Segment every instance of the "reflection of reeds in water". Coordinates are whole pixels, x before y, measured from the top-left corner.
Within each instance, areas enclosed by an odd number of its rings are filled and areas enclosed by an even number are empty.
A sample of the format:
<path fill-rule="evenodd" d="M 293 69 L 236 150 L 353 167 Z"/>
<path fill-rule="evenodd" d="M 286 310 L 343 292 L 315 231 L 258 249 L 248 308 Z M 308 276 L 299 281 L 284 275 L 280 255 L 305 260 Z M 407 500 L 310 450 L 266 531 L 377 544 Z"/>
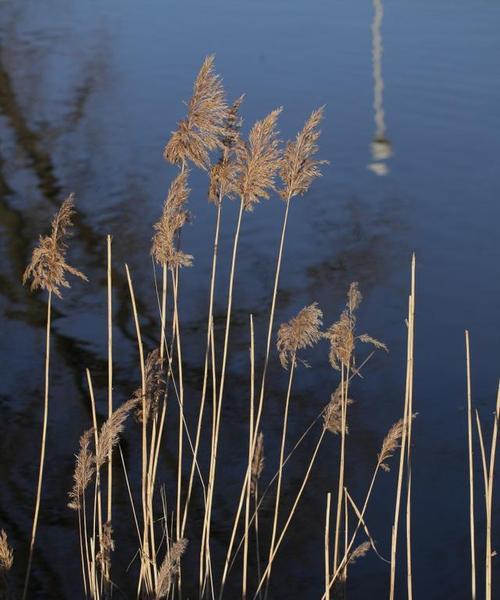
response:
<path fill-rule="evenodd" d="M 384 83 L 383 79 L 382 68 L 383 43 L 381 29 L 383 18 L 383 5 L 382 0 L 373 0 L 374 14 L 371 27 L 372 35 L 372 59 L 374 90 L 374 97 L 373 102 L 375 126 L 375 134 L 371 145 L 372 161 L 367 167 L 376 174 L 381 176 L 386 175 L 389 171 L 386 161 L 392 156 L 392 145 L 386 135 L 385 115 L 384 111 L 383 102 Z"/>
<path fill-rule="evenodd" d="M 112 508 L 120 489 L 113 486 L 112 455 L 118 449 L 132 515 L 131 528 L 137 537 L 136 588 L 131 593 L 142 599 L 189 597 L 210 598 L 237 597 L 232 584 L 241 586 L 241 599 L 275 597 L 271 577 L 311 478 L 325 441 L 332 433 L 339 442 L 338 470 L 328 494 L 323 544 L 325 599 L 344 592 L 356 563 L 372 549 L 383 560 L 369 531 L 367 512 L 378 475 L 389 470 L 390 459 L 399 456 L 391 552 L 390 597 L 395 597 L 396 551 L 402 499 L 405 498 L 407 593 L 412 598 L 411 518 L 415 261 L 413 257 L 408 312 L 407 371 L 403 416 L 389 430 L 374 461 L 373 473 L 362 502 L 355 502 L 345 483 L 349 449 L 356 440 L 356 427 L 347 419 L 354 379 L 362 381 L 366 365 L 377 350 L 388 350 L 382 342 L 358 330 L 358 311 L 362 298 L 357 282 L 349 285 L 345 307 L 327 329 L 322 331 L 323 312 L 314 301 L 276 331 L 274 321 L 291 199 L 306 193 L 319 174 L 322 161 L 316 159 L 323 108 L 313 111 L 300 132 L 282 149 L 276 130 L 279 108 L 252 126 L 247 141 L 240 136 L 242 97 L 228 107 L 220 77 L 215 73 L 213 56 L 205 60 L 196 79 L 187 114 L 165 147 L 165 158 L 178 166 L 154 232 L 151 254 L 164 278 L 158 296 L 160 330 L 156 347 L 146 349 L 141 330 L 141 314 L 129 268 L 125 267 L 140 368 L 140 388 L 126 391 L 129 400 L 114 408 L 111 303 L 111 240 L 108 236 L 108 418 L 99 424 L 90 371 L 86 370 L 93 418 L 80 439 L 69 502 L 77 517 L 84 596 L 94 599 L 111 597 L 114 589 L 113 552 L 121 552 L 110 518 L 125 520 Z M 238 248 L 243 217 L 276 191 L 285 204 L 277 253 L 275 275 L 269 301 L 269 313 L 261 353 L 255 352 L 259 340 L 250 317 L 250 370 L 248 418 L 240 416 L 249 433 L 242 446 L 247 458 L 241 474 L 241 491 L 228 527 L 221 531 L 216 518 L 218 503 L 227 493 L 216 477 L 229 457 L 221 454 L 219 441 L 225 424 L 223 406 L 225 391 L 233 386 L 231 331 Z M 183 404 L 193 399 L 183 383 L 183 349 L 179 294 L 182 268 L 190 265 L 193 259 L 181 246 L 180 233 L 187 220 L 189 165 L 203 169 L 209 176 L 208 199 L 215 205 L 216 217 L 206 331 L 202 331 L 205 355 L 202 386 L 195 394 L 200 403 L 194 426 L 186 417 Z M 37 495 L 24 597 L 27 593 L 39 512 L 47 429 L 51 299 L 68 285 L 66 275 L 85 276 L 67 263 L 65 237 L 71 225 L 73 202 L 70 196 L 52 223 L 52 234 L 41 239 L 24 279 L 31 278 L 33 287 L 48 290 L 44 421 Z M 310 348 L 326 339 L 324 363 L 330 362 L 333 393 L 326 394 L 331 398 L 289 451 L 288 421 L 294 395 L 293 384 Z M 238 220 L 229 252 L 231 261 L 222 341 L 215 338 L 214 325 L 218 252 L 223 198 L 239 199 Z M 266 383 L 269 363 L 279 361 L 288 374 L 279 449 L 267 441 L 266 456 L 276 456 L 276 472 L 264 471 L 264 446 Z M 487 600 L 492 598 L 492 539 L 493 489 L 500 397 L 499 393 L 488 460 L 482 425 L 476 412 L 485 497 L 486 525 L 485 587 Z M 158 491 L 157 480 L 165 475 L 159 467 L 164 438 L 174 429 L 165 428 L 172 399 L 178 421 L 175 491 Z M 140 450 L 141 482 L 134 490 L 119 443 L 132 412 L 141 434 Z M 471 492 L 470 508 L 473 591 L 476 577 L 473 489 L 472 414 L 469 349 L 467 344 L 468 386 L 468 421 Z M 298 483 L 286 475 L 291 461 L 295 462 L 303 441 L 316 430 L 317 436 Z M 0 535 L 0 598 L 14 559 L 4 531 Z M 381 87 L 376 90 L 378 140 L 385 136 Z M 206 400 L 211 400 L 212 413 L 209 427 L 204 418 Z M 381 2 L 376 2 L 376 23 L 380 35 Z M 380 164 L 389 157 L 378 148 L 375 160 Z M 262 511 L 262 503 L 271 495 L 271 511 Z M 276 334 L 276 354 L 271 353 L 271 342 Z M 185 560 L 193 568 L 182 570 Z M 381 39 L 376 54 L 381 59 Z M 107 516 L 102 507 L 107 499 Z M 196 568 L 200 577 L 191 578 Z"/>

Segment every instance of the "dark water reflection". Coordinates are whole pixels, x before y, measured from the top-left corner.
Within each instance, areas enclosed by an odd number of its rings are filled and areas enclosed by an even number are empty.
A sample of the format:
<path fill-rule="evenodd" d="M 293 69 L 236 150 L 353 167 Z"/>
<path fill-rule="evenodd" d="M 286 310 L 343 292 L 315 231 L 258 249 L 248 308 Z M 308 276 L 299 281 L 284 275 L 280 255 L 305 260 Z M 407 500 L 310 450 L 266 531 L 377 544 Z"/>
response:
<path fill-rule="evenodd" d="M 230 97 L 246 92 L 245 125 L 283 103 L 282 136 L 292 136 L 314 106 L 327 104 L 320 154 L 331 162 L 308 196 L 293 203 L 279 302 L 278 322 L 287 319 L 306 303 L 319 300 L 328 323 L 336 318 L 349 282 L 358 279 L 365 298 L 359 317 L 361 326 L 390 345 L 391 354 L 374 359 L 354 388 L 347 482 L 355 498 L 361 499 L 381 440 L 390 424 L 398 418 L 403 404 L 406 300 L 410 251 L 417 250 L 417 325 L 415 407 L 420 414 L 415 426 L 414 491 L 414 570 L 416 598 L 463 598 L 468 587 L 468 551 L 463 329 L 469 327 L 473 341 L 475 401 L 484 416 L 492 412 L 500 348 L 500 319 L 495 300 L 500 294 L 498 233 L 500 188 L 497 165 L 500 152 L 500 8 L 496 3 L 438 2 L 431 3 L 294 1 L 252 2 L 66 2 L 51 0 L 44 2 L 3 3 L 0 9 L 0 304 L 2 317 L 0 399 L 0 526 L 6 528 L 16 550 L 16 577 L 21 580 L 31 519 L 40 430 L 45 299 L 24 289 L 19 280 L 34 243 L 67 190 L 77 193 L 79 213 L 71 256 L 92 282 L 76 285 L 54 306 L 53 365 L 48 463 L 32 597 L 75 598 L 81 594 L 75 517 L 65 507 L 78 436 L 91 423 L 84 369 L 93 371 L 101 415 L 105 414 L 106 374 L 105 235 L 114 237 L 116 403 L 126 399 L 140 379 L 123 263 L 128 262 L 134 278 L 147 348 L 157 343 L 159 325 L 149 252 L 151 231 L 173 171 L 161 158 L 162 145 L 179 118 L 203 55 L 214 51 Z M 255 314 L 257 335 L 262 339 L 283 207 L 275 198 L 245 218 L 237 278 L 230 380 L 225 404 L 219 503 L 214 532 L 223 547 L 245 456 L 248 314 Z M 325 494 L 335 486 L 337 441 L 327 440 L 292 531 L 274 570 L 273 598 L 316 598 L 322 589 L 322 543 Z M 201 375 L 213 208 L 205 203 L 206 178 L 193 173 L 192 209 L 195 216 L 182 241 L 195 258 L 195 266 L 184 274 L 181 293 L 187 381 L 194 414 Z M 295 440 L 318 413 L 335 383 L 322 346 L 308 357 L 312 367 L 296 379 L 289 438 Z M 389 569 L 372 554 L 352 569 L 348 591 L 351 598 L 384 598 L 388 584 Z M 383 555 L 388 556 L 395 476 L 382 477 L 367 521 Z M 269 455 L 277 446 L 285 381 L 277 363 L 271 366 L 266 436 Z M 117 504 L 124 517 L 117 524 L 116 573 L 124 573 L 135 549 L 123 481 L 117 479 Z M 223 215 L 221 282 L 226 279 L 236 208 L 228 203 Z M 172 483 L 175 472 L 175 438 L 168 437 L 161 470 L 165 480 Z M 137 477 L 137 436 L 133 426 L 123 447 L 132 472 Z M 304 463 L 298 459 L 287 474 L 284 495 L 290 499 L 300 480 Z M 222 285 L 216 306 L 218 336 L 222 328 L 225 302 Z M 315 432 L 302 447 L 302 459 L 313 450 Z M 195 498 L 194 517 L 201 518 L 201 497 Z M 239 595 L 239 576 L 227 596 Z M 169 432 L 177 427 L 172 413 Z"/>

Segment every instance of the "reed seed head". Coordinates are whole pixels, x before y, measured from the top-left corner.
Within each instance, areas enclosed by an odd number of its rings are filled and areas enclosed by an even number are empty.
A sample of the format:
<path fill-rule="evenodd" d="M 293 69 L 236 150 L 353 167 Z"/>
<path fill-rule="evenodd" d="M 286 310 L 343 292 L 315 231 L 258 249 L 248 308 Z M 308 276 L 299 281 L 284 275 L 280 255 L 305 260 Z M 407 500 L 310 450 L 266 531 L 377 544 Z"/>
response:
<path fill-rule="evenodd" d="M 6 532 L 2 529 L 0 532 L 0 576 L 5 576 L 12 568 L 14 559 L 13 555 L 13 551 L 9 544 Z"/>
<path fill-rule="evenodd" d="M 152 241 L 151 254 L 156 262 L 161 265 L 166 264 L 172 271 L 178 267 L 184 267 L 191 266 L 193 257 L 179 250 L 176 243 L 177 234 L 189 218 L 189 213 L 184 207 L 189 195 L 190 190 L 187 184 L 188 171 L 186 170 L 178 174 L 170 186 L 164 205 L 162 215 L 159 220 L 154 226 L 154 235 Z"/>
<path fill-rule="evenodd" d="M 325 334 L 330 343 L 329 361 L 331 365 L 334 369 L 339 370 L 341 365 L 346 367 L 350 366 L 354 357 L 355 341 L 355 333 L 356 319 L 355 312 L 359 305 L 362 299 L 361 293 L 359 291 L 357 282 L 351 283 L 348 291 L 346 307 L 343 311 L 338 321 L 332 324 Z"/>
<path fill-rule="evenodd" d="M 163 360 L 160 356 L 159 350 L 157 348 L 148 354 L 145 364 L 145 375 L 146 393 L 145 397 L 146 423 L 157 414 L 158 409 L 161 397 L 165 391 L 166 381 L 163 366 Z M 142 388 L 138 388 L 134 393 L 133 397 L 137 400 L 137 406 L 135 414 L 139 422 L 142 422 L 143 415 Z"/>
<path fill-rule="evenodd" d="M 54 294 L 60 298 L 61 294 L 60 287 L 69 288 L 70 285 L 66 278 L 67 273 L 87 281 L 86 277 L 83 273 L 66 263 L 66 254 L 67 248 L 66 239 L 72 226 L 72 220 L 74 213 L 74 194 L 70 194 L 64 201 L 52 221 L 50 235 L 40 236 L 38 246 L 33 250 L 32 258 L 23 275 L 23 285 L 31 279 L 30 290 L 43 289 Z"/>
<path fill-rule="evenodd" d="M 265 465 L 264 446 L 264 436 L 262 432 L 259 432 L 256 443 L 255 448 L 254 454 L 252 459 L 251 472 L 251 493 L 255 494 L 257 489 L 258 482 L 260 478 Z"/>
<path fill-rule="evenodd" d="M 351 553 L 348 561 L 351 565 L 355 563 L 358 559 L 363 557 L 367 554 L 370 549 L 371 545 L 369 541 L 365 541 L 356 547 Z"/>
<path fill-rule="evenodd" d="M 97 469 L 99 469 L 107 460 L 111 452 L 119 441 L 119 437 L 124 428 L 125 422 L 129 414 L 136 406 L 138 401 L 135 397 L 124 403 L 117 409 L 111 415 L 103 424 L 99 433 L 95 459 Z"/>
<path fill-rule="evenodd" d="M 347 296 L 346 308 L 342 312 L 339 320 L 330 326 L 324 335 L 330 342 L 329 360 L 332 367 L 337 370 L 340 370 L 341 366 L 348 367 L 355 371 L 355 349 L 356 341 L 371 344 L 374 348 L 388 351 L 386 345 L 374 338 L 366 334 L 356 336 L 356 312 L 362 300 L 362 296 L 359 290 L 357 281 L 350 284 Z"/>
<path fill-rule="evenodd" d="M 296 355 L 298 350 L 314 346 L 321 339 L 322 334 L 320 329 L 322 325 L 322 312 L 319 308 L 316 302 L 302 309 L 294 318 L 288 322 L 281 325 L 278 331 L 277 347 L 281 364 L 286 370 L 291 362 L 295 366 Z"/>
<path fill-rule="evenodd" d="M 334 434 L 337 435 L 342 432 L 342 384 L 340 384 L 331 396 L 330 401 L 323 411 L 323 424 L 325 429 Z M 347 403 L 348 405 L 353 403 L 353 400 L 348 398 Z M 346 422 L 345 433 L 348 434 L 349 430 Z"/>
<path fill-rule="evenodd" d="M 188 543 L 188 539 L 182 538 L 173 544 L 163 561 L 158 572 L 158 575 L 156 587 L 155 600 L 159 600 L 168 596 L 172 586 L 180 570 L 181 559 L 186 550 Z"/>
<path fill-rule="evenodd" d="M 254 206 L 262 198 L 269 199 L 270 191 L 275 189 L 275 176 L 280 164 L 281 158 L 280 143 L 276 129 L 277 119 L 283 108 L 277 108 L 263 119 L 255 123 L 250 132 L 248 143 L 241 142 L 235 146 L 236 161 L 235 166 L 238 174 L 236 186 L 237 192 L 241 199 L 245 210 L 249 211 L 253 210 Z"/>
<path fill-rule="evenodd" d="M 390 466 L 385 462 L 392 457 L 394 453 L 399 447 L 400 441 L 405 430 L 406 425 L 403 419 L 400 419 L 391 427 L 384 440 L 378 458 L 378 465 L 386 472 L 390 471 Z"/>
<path fill-rule="evenodd" d="M 68 495 L 70 500 L 68 507 L 75 511 L 81 509 L 81 500 L 83 495 L 95 472 L 95 460 L 90 449 L 90 445 L 94 435 L 94 427 L 84 432 L 79 441 L 79 451 L 76 456 L 75 467 L 73 475 L 73 486 Z"/>
<path fill-rule="evenodd" d="M 318 141 L 320 134 L 319 126 L 323 117 L 324 107 L 320 107 L 311 114 L 301 131 L 297 133 L 295 140 L 289 141 L 286 145 L 280 167 L 280 177 L 283 183 L 283 187 L 280 194 L 283 199 L 287 200 L 295 196 L 304 194 L 308 189 L 314 179 L 322 175 L 319 166 L 327 161 L 315 161 L 314 157 L 318 150 Z"/>
<path fill-rule="evenodd" d="M 220 76 L 215 73 L 214 66 L 214 55 L 206 57 L 194 83 L 193 93 L 188 105 L 187 117 L 179 122 L 177 130 L 172 135 L 164 150 L 164 158 L 174 164 L 184 164 L 189 160 L 202 169 L 208 169 L 210 165 L 210 152 L 222 146 L 222 140 L 225 134 L 225 122 L 228 110 Z"/>

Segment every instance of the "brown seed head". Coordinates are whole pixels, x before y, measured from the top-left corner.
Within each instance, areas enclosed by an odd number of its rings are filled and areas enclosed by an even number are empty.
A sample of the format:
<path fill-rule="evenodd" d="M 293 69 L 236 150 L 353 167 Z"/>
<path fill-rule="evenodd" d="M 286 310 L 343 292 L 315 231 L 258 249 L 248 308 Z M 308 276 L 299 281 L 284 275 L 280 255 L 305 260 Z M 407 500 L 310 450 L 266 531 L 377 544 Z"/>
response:
<path fill-rule="evenodd" d="M 330 344 L 329 360 L 332 367 L 337 370 L 340 370 L 340 366 L 350 367 L 354 366 L 355 334 L 356 319 L 355 312 L 361 303 L 362 297 L 359 291 L 357 281 L 350 284 L 347 297 L 346 309 L 342 312 L 339 320 L 331 325 L 324 335 L 329 340 Z"/>
<path fill-rule="evenodd" d="M 334 393 L 331 394 L 331 398 L 323 413 L 323 420 L 324 428 L 337 436 L 342 430 L 342 385 L 340 384 L 337 388 Z M 347 404 L 353 404 L 353 399 L 347 399 Z M 349 431 L 346 423 L 346 427 L 345 429 L 347 435 Z"/>
<path fill-rule="evenodd" d="M 281 364 L 286 370 L 291 361 L 295 367 L 295 359 L 297 351 L 304 348 L 313 346 L 322 336 L 320 329 L 322 325 L 322 313 L 316 302 L 302 309 L 294 318 L 287 323 L 281 325 L 278 331 L 278 336 L 277 347 Z"/>
<path fill-rule="evenodd" d="M 70 500 L 67 506 L 73 510 L 79 510 L 81 507 L 81 500 L 86 488 L 92 479 L 95 469 L 95 460 L 90 450 L 90 443 L 94 436 L 94 429 L 92 428 L 84 432 L 80 438 L 79 447 L 79 451 L 76 456 L 75 467 L 73 475 L 73 487 L 68 495 Z"/>
<path fill-rule="evenodd" d="M 264 437 L 262 432 L 259 432 L 256 443 L 255 448 L 254 454 L 252 459 L 251 472 L 251 493 L 255 494 L 257 489 L 257 485 L 265 465 L 264 448 Z"/>
<path fill-rule="evenodd" d="M 155 600 L 159 600 L 168 596 L 172 586 L 179 572 L 180 568 L 181 559 L 188 545 L 188 539 L 182 538 L 173 544 L 160 567 L 157 580 L 155 596 Z"/>
<path fill-rule="evenodd" d="M 52 220 L 51 229 L 51 234 L 46 236 L 40 236 L 38 246 L 33 250 L 32 258 L 23 275 L 24 285 L 31 278 L 30 290 L 44 289 L 55 294 L 56 296 L 61 297 L 60 287 L 70 288 L 70 285 L 66 278 L 66 272 L 87 281 L 86 275 L 66 263 L 66 254 L 67 248 L 66 239 L 72 224 L 72 219 L 74 212 L 74 194 L 70 194 L 62 204 L 58 212 Z"/>
<path fill-rule="evenodd" d="M 124 428 L 125 422 L 129 414 L 136 406 L 138 401 L 135 397 L 124 403 L 117 409 L 113 413 L 102 425 L 98 438 L 98 445 L 96 451 L 95 462 L 98 469 L 106 462 L 111 452 L 118 442 L 121 434 Z"/>
<path fill-rule="evenodd" d="M 280 174 L 283 184 L 283 189 L 279 192 L 283 199 L 287 200 L 297 195 L 301 195 L 305 193 L 315 178 L 321 176 L 319 166 L 327 161 L 318 161 L 313 158 L 318 150 L 317 142 L 320 135 L 319 125 L 323 117 L 324 107 L 321 107 L 313 112 L 305 124 L 303 128 L 297 135 L 294 141 L 289 141 L 286 146 L 280 168 Z"/>
<path fill-rule="evenodd" d="M 159 350 L 157 348 L 148 354 L 145 365 L 145 373 L 146 393 L 145 398 L 146 418 L 146 422 L 156 415 L 158 410 L 160 399 L 165 391 L 166 380 L 163 365 L 163 360 L 160 356 Z M 138 388 L 134 393 L 133 397 L 137 400 L 137 408 L 135 412 L 137 419 L 142 422 L 143 415 L 142 388 Z"/>
<path fill-rule="evenodd" d="M 173 164 L 182 164 L 189 160 L 199 167 L 208 170 L 210 163 L 209 152 L 222 147 L 222 142 L 225 132 L 225 121 L 227 117 L 227 107 L 221 80 L 214 70 L 214 55 L 206 57 L 195 81 L 192 96 L 188 104 L 188 113 L 186 119 L 179 122 L 177 131 L 173 133 L 164 150 L 164 158 Z"/>
<path fill-rule="evenodd" d="M 223 150 L 220 158 L 210 169 L 209 191 L 208 196 L 210 201 L 217 205 L 225 197 L 232 197 L 237 191 L 237 179 L 238 173 L 237 166 L 235 162 L 235 149 L 238 144 L 242 144 L 239 136 L 242 120 L 238 112 L 244 96 L 240 96 L 229 109 L 225 123 L 225 132 L 222 140 Z"/>
<path fill-rule="evenodd" d="M 369 541 L 365 541 L 356 547 L 351 553 L 349 557 L 348 561 L 351 565 L 355 563 L 358 559 L 366 555 L 370 549 L 371 545 Z"/>
<path fill-rule="evenodd" d="M 8 542 L 7 534 L 4 530 L 0 530 L 0 576 L 6 576 L 8 572 L 9 572 L 13 565 L 13 552 Z"/>
<path fill-rule="evenodd" d="M 282 110 L 278 108 L 263 119 L 255 123 L 250 132 L 248 143 L 240 143 L 235 146 L 236 161 L 235 167 L 238 173 L 236 189 L 238 194 L 242 200 L 245 210 L 251 211 L 261 198 L 269 198 L 270 191 L 275 189 L 275 176 L 280 164 L 281 157 L 280 148 L 280 143 L 277 137 L 276 125 L 277 119 Z"/>
<path fill-rule="evenodd" d="M 390 468 L 386 463 L 387 460 L 391 458 L 399 446 L 400 441 L 405 429 L 405 424 L 402 418 L 391 427 L 384 440 L 378 458 L 378 465 L 384 470 L 388 472 Z"/>
<path fill-rule="evenodd" d="M 157 263 L 161 265 L 166 264 L 172 270 L 178 267 L 189 266 L 192 264 L 192 256 L 185 253 L 177 249 L 176 240 L 176 236 L 185 223 L 188 221 L 189 213 L 184 207 L 190 192 L 187 182 L 188 173 L 187 169 L 176 176 L 169 189 L 164 205 L 162 215 L 159 220 L 154 226 L 155 231 L 152 242 L 151 254 Z"/>

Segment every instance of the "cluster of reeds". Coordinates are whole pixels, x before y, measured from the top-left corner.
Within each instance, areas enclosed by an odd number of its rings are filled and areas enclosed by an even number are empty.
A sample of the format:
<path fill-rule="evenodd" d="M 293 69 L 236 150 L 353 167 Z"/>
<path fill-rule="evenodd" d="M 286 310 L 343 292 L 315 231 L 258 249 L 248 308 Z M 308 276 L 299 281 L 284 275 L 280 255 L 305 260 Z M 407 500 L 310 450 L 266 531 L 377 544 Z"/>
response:
<path fill-rule="evenodd" d="M 359 376 L 376 351 L 388 351 L 382 342 L 358 330 L 357 311 L 363 297 L 356 282 L 348 288 L 346 304 L 337 320 L 323 329 L 323 311 L 313 302 L 276 330 L 275 313 L 290 209 L 294 198 L 307 193 L 324 163 L 316 158 L 323 108 L 314 110 L 294 139 L 282 146 L 276 126 L 282 108 L 275 109 L 252 126 L 246 139 L 242 136 L 240 111 L 244 96 L 229 104 L 211 56 L 206 58 L 196 79 L 186 113 L 166 145 L 163 157 L 178 168 L 153 232 L 151 254 L 161 274 L 158 346 L 146 353 L 132 277 L 125 264 L 142 381 L 135 391 L 129 390 L 129 400 L 117 407 L 113 406 L 112 239 L 107 237 L 108 339 L 108 418 L 99 424 L 91 373 L 86 371 L 92 419 L 79 441 L 68 505 L 76 514 L 84 595 L 90 598 L 111 597 L 114 591 L 112 557 L 114 549 L 113 530 L 113 511 L 113 471 L 119 468 L 126 482 L 137 540 L 137 587 L 129 595 L 151 599 L 182 597 L 183 586 L 200 598 L 223 599 L 231 576 L 241 573 L 241 598 L 268 598 L 274 564 L 288 533 L 326 436 L 338 436 L 338 476 L 327 495 L 324 546 L 325 577 L 323 598 L 328 599 L 345 587 L 350 567 L 371 549 L 379 555 L 365 519 L 378 473 L 389 470 L 389 460 L 399 451 L 399 460 L 390 564 L 389 597 L 394 599 L 398 533 L 402 498 L 406 497 L 407 594 L 412 597 L 411 546 L 411 461 L 413 406 L 413 364 L 415 293 L 415 257 L 412 262 L 407 324 L 408 335 L 406 387 L 402 418 L 390 428 L 374 461 L 373 474 L 362 503 L 356 503 L 345 484 L 351 381 Z M 230 338 L 235 280 L 241 228 L 245 214 L 274 193 L 282 199 L 284 208 L 261 363 L 257 365 L 253 315 L 249 319 L 248 447 L 240 488 L 224 555 L 215 557 L 213 526 L 218 470 L 223 467 L 219 451 L 225 393 L 230 375 Z M 192 166 L 208 172 L 208 198 L 215 206 L 215 227 L 206 321 L 203 376 L 199 392 L 199 410 L 194 428 L 186 420 L 179 290 L 183 269 L 191 265 L 194 257 L 181 248 L 181 230 L 188 220 L 189 176 Z M 23 598 L 27 598 L 42 492 L 49 403 L 50 316 L 52 295 L 60 296 L 61 288 L 69 286 L 66 273 L 85 279 L 82 273 L 65 263 L 65 238 L 71 225 L 74 198 L 69 196 L 54 219 L 50 236 L 42 237 L 24 277 L 48 292 L 44 415 L 38 484 Z M 293 399 L 294 376 L 306 365 L 307 350 L 323 341 L 332 372 L 332 392 L 318 416 L 291 448 L 288 432 L 289 409 Z M 276 472 L 263 477 L 265 464 L 263 425 L 267 378 L 275 334 L 277 357 L 288 375 Z M 218 345 L 214 334 L 214 310 L 222 210 L 227 198 L 240 202 L 233 240 L 222 343 Z M 167 433 L 178 438 L 176 500 L 170 503 L 158 483 L 163 479 L 158 469 L 165 435 L 167 409 L 172 406 L 178 418 L 178 431 Z M 483 465 L 487 521 L 487 597 L 491 599 L 491 528 L 493 480 L 499 406 L 498 401 L 490 458 L 487 462 L 479 416 L 477 420 Z M 141 432 L 141 490 L 132 489 L 119 439 L 132 413 Z M 306 458 L 303 477 L 284 504 L 283 487 L 289 466 L 306 436 L 318 431 L 312 454 Z M 13 554 L 3 531 L 0 536 L 0 587 L 6 587 Z M 198 530 L 189 522 L 193 494 L 202 498 L 203 514 Z M 182 581 L 182 559 L 186 555 L 198 568 L 198 581 Z M 262 518 L 262 502 L 271 497 L 272 519 Z M 475 593 L 474 533 L 472 528 L 473 598 Z M 469 444 L 471 440 L 470 380 L 469 376 Z M 202 469 L 201 452 L 208 456 L 207 467 Z M 250 547 L 255 546 L 256 560 L 249 560 Z M 197 533 L 188 545 L 187 529 Z M 207 404 L 213 410 L 210 420 L 206 416 Z M 472 473 L 471 469 L 471 508 L 473 512 Z M 332 519 L 332 498 L 336 500 Z"/>

